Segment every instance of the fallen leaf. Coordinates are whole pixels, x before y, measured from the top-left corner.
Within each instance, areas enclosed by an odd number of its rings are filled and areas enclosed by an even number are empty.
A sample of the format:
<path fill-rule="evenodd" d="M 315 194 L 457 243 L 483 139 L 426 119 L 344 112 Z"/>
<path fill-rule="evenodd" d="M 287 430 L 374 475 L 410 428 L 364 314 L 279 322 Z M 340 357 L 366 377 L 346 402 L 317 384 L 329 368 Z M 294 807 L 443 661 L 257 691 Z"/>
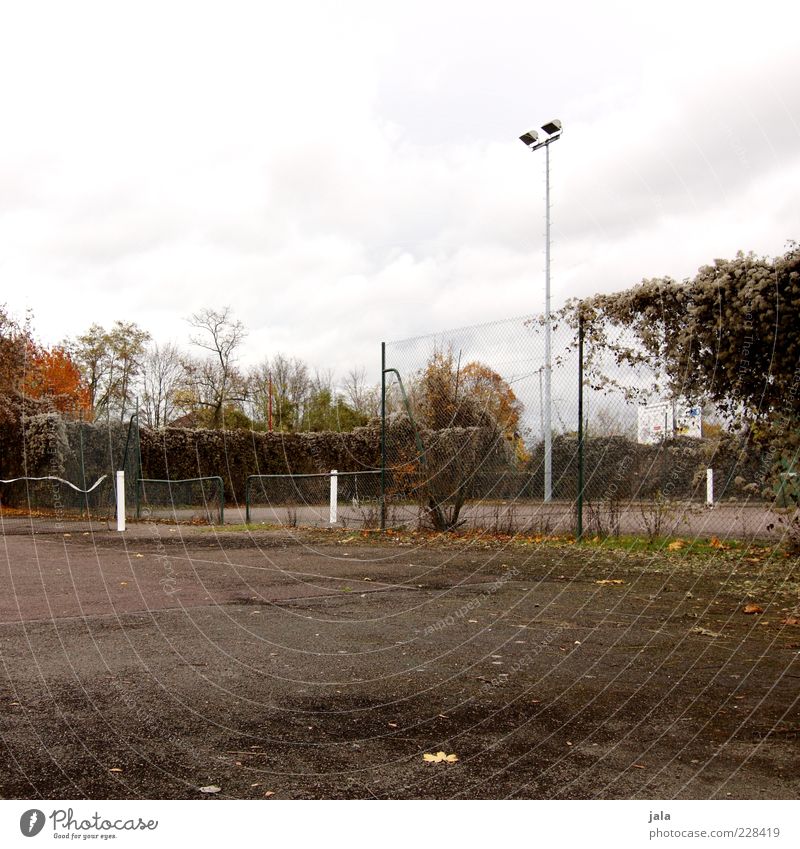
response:
<path fill-rule="evenodd" d="M 642 769 L 646 769 L 646 766 L 641 764 L 631 764 L 632 768 Z"/>
<path fill-rule="evenodd" d="M 390 722 L 388 723 L 387 723 L 389 727 L 396 728 L 398 727 L 397 723 L 394 723 Z"/>
<path fill-rule="evenodd" d="M 264 798 L 268 798 L 274 795 L 275 795 L 273 791 L 266 791 L 264 794 Z"/>
<path fill-rule="evenodd" d="M 728 546 L 721 542 L 718 537 L 712 536 L 711 540 L 709 541 L 709 545 L 714 548 L 721 549 L 726 549 Z"/>
<path fill-rule="evenodd" d="M 621 579 L 601 579 L 594 582 L 599 585 L 622 585 L 626 582 Z"/>
<path fill-rule="evenodd" d="M 781 621 L 781 624 L 786 625 L 796 626 L 800 626 L 800 618 L 796 616 L 790 615 L 785 618 L 785 619 Z"/>
<path fill-rule="evenodd" d="M 221 788 L 216 785 L 209 785 L 200 788 L 200 792 L 207 794 L 215 794 L 220 792 Z"/>
<path fill-rule="evenodd" d="M 110 768 L 110 770 L 109 771 L 113 773 L 120 773 L 124 771 L 120 768 L 118 768 L 114 767 L 116 768 Z"/>
<path fill-rule="evenodd" d="M 764 612 L 764 609 L 756 603 L 746 603 L 742 609 L 742 613 L 749 615 L 756 614 L 760 614 Z"/>
<path fill-rule="evenodd" d="M 670 543 L 667 547 L 668 550 L 673 551 L 681 549 L 686 545 L 683 540 L 678 539 Z"/>
<path fill-rule="evenodd" d="M 447 754 L 443 751 L 440 751 L 435 754 L 424 753 L 423 758 L 427 763 L 442 763 L 440 762 L 453 763 L 459 760 L 456 754 Z"/>
<path fill-rule="evenodd" d="M 144 556 L 143 554 L 139 553 L 138 553 L 134 555 L 136 556 L 134 557 L 139 558 L 143 558 Z"/>
<path fill-rule="evenodd" d="M 714 638 L 722 636 L 720 633 L 716 633 L 708 629 L 697 626 L 697 627 L 692 628 L 690 633 L 694 633 Z"/>
<path fill-rule="evenodd" d="M 64 533 L 63 536 L 65 538 L 71 538 L 71 534 L 69 533 Z"/>
<path fill-rule="evenodd" d="M 126 581 L 121 581 L 120 584 L 121 587 L 125 587 L 128 586 L 128 582 Z"/>

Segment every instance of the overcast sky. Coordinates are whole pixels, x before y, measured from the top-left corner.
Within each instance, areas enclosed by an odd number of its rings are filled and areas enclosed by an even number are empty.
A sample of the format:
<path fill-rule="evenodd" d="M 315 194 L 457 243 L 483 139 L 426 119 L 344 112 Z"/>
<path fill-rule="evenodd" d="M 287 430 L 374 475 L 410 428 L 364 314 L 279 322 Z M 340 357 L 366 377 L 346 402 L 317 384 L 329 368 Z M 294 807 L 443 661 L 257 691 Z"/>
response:
<path fill-rule="evenodd" d="M 542 310 L 544 295 L 544 150 L 531 154 L 517 138 L 522 131 L 558 116 L 565 134 L 552 148 L 554 306 L 573 295 L 627 288 L 647 276 L 691 276 L 700 264 L 742 249 L 774 256 L 800 234 L 800 14 L 788 4 L 504 2 L 214 2 L 0 2 L 0 298 L 19 316 L 30 306 L 41 341 L 51 344 L 96 322 L 135 320 L 159 339 L 188 342 L 187 314 L 201 307 L 230 305 L 249 328 L 245 363 L 281 351 L 342 372 L 362 362 L 377 380 L 380 341 Z"/>

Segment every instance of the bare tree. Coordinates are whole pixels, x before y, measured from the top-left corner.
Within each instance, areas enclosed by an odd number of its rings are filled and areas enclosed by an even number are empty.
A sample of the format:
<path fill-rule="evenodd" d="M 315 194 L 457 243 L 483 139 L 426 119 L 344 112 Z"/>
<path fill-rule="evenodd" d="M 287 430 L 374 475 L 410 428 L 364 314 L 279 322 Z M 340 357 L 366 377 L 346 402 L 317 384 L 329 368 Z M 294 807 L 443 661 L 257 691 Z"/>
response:
<path fill-rule="evenodd" d="M 203 360 L 188 360 L 184 365 L 187 377 L 194 394 L 193 404 L 208 409 L 211 415 L 211 425 L 216 428 L 223 427 L 224 406 L 243 402 L 246 398 L 246 385 L 236 367 L 236 353 L 246 335 L 246 330 L 241 321 L 233 319 L 230 306 L 219 310 L 205 308 L 194 314 L 187 321 L 197 332 L 190 337 L 192 343 L 210 354 Z"/>
<path fill-rule="evenodd" d="M 307 404 L 310 390 L 310 382 L 307 365 L 298 358 L 291 358 L 279 353 L 269 361 L 265 361 L 260 367 L 262 386 L 271 377 L 273 397 L 273 421 L 275 429 L 291 431 L 298 430 Z"/>
<path fill-rule="evenodd" d="M 366 377 L 366 369 L 362 367 L 353 367 L 347 374 L 343 382 L 343 389 L 346 400 L 352 409 L 364 416 L 370 418 L 380 415 L 380 387 L 369 384 Z"/>
<path fill-rule="evenodd" d="M 172 418 L 176 403 L 176 392 L 181 385 L 184 373 L 183 358 L 180 349 L 171 342 L 162 344 L 154 343 L 147 349 L 144 359 L 141 381 L 141 397 L 142 409 L 147 425 L 156 429 L 167 426 Z"/>

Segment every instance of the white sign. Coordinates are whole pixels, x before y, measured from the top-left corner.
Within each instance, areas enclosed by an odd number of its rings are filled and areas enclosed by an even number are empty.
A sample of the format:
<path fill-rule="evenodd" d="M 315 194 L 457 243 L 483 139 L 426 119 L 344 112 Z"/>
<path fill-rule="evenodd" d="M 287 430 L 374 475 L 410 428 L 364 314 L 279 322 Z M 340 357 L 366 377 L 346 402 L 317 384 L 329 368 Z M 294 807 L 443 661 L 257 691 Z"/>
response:
<path fill-rule="evenodd" d="M 702 437 L 702 423 L 700 406 L 692 406 L 679 402 L 663 401 L 638 407 L 637 439 L 640 444 L 658 444 L 675 436 Z"/>

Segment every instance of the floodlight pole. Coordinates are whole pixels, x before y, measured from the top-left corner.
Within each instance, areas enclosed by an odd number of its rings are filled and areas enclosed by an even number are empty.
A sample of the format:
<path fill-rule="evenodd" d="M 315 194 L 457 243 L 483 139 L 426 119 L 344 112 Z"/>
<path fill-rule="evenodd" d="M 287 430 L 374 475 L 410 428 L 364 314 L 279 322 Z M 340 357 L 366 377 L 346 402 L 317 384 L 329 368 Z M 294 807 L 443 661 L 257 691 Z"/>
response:
<path fill-rule="evenodd" d="M 546 235 L 545 258 L 545 355 L 544 378 L 544 502 L 552 501 L 552 389 L 551 385 L 552 367 L 551 344 L 551 296 L 550 273 L 551 222 L 550 185 L 550 166 L 549 145 L 562 136 L 562 126 L 560 121 L 554 120 L 541 127 L 549 137 L 539 142 L 539 131 L 531 130 L 519 137 L 533 152 L 544 146 L 546 158 Z"/>
<path fill-rule="evenodd" d="M 551 357 L 551 307 L 550 262 L 551 226 L 550 207 L 550 173 L 549 140 L 545 143 L 546 165 L 546 227 L 545 310 L 545 394 L 544 471 L 544 502 L 550 502 L 552 498 L 552 419 L 551 406 L 552 400 L 551 377 L 552 366 Z"/>

